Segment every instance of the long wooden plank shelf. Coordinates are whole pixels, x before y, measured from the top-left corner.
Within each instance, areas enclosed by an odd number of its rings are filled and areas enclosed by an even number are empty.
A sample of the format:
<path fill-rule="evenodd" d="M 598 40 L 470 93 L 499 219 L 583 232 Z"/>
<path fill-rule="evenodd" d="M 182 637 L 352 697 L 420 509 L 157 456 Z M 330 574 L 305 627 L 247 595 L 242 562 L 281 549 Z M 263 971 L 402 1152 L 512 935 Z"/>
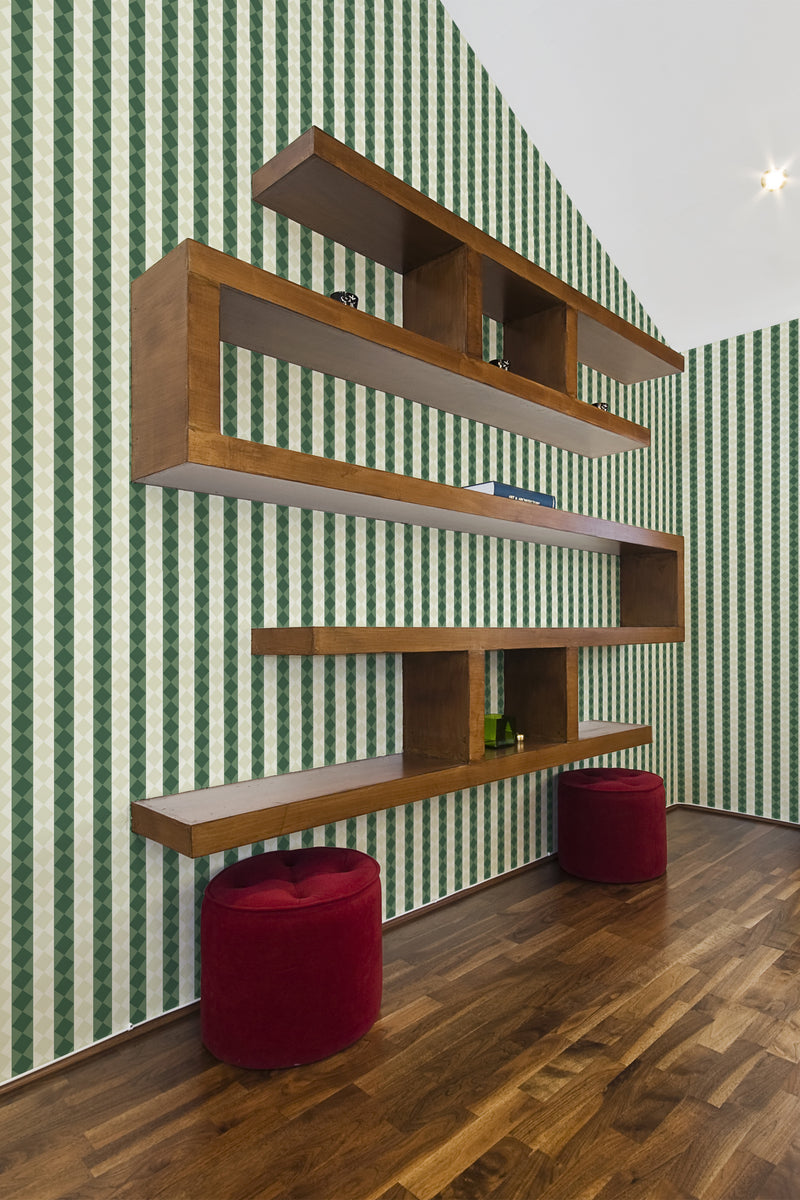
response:
<path fill-rule="evenodd" d="M 602 411 L 556 388 L 493 365 L 414 330 L 396 326 L 188 239 L 132 284 L 132 353 L 133 479 L 145 479 L 161 466 L 174 465 L 189 431 L 220 432 L 219 346 L 222 341 L 336 376 L 591 457 L 649 446 L 649 430 L 613 413 Z"/>
<path fill-rule="evenodd" d="M 582 628 L 428 627 L 317 627 L 252 628 L 251 637 L 252 655 L 323 655 L 429 653 L 443 651 L 493 651 L 532 648 L 600 646 L 676 642 L 685 640 L 683 626 L 587 627 Z"/>
<path fill-rule="evenodd" d="M 186 440 L 186 461 L 138 478 L 141 482 L 310 509 L 604 553 L 620 554 L 624 546 L 678 553 L 683 545 L 680 537 L 446 485 L 224 436 L 189 430 Z"/>
<path fill-rule="evenodd" d="M 319 768 L 135 802 L 132 806 L 132 830 L 190 857 L 198 857 L 237 846 L 483 784 L 565 764 L 652 742 L 651 727 L 586 721 L 580 726 L 577 740 L 563 744 L 526 745 L 525 750 L 488 751 L 481 761 L 466 763 L 445 763 L 418 756 L 401 754 Z"/>
<path fill-rule="evenodd" d="M 481 312 L 510 325 L 561 305 L 577 316 L 577 360 L 626 384 L 684 370 L 682 356 L 448 210 L 318 128 L 312 127 L 258 170 L 251 181 L 254 200 L 408 277 L 465 249 L 474 257 Z"/>

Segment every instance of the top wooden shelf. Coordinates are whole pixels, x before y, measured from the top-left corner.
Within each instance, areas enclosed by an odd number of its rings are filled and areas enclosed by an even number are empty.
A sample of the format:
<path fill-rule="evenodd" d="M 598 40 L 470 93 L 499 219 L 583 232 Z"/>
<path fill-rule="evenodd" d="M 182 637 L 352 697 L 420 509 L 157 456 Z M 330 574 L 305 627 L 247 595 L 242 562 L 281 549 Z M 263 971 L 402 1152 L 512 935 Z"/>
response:
<path fill-rule="evenodd" d="M 407 277 L 434 261 L 446 259 L 463 248 L 477 258 L 483 312 L 506 326 L 561 304 L 577 316 L 577 360 L 627 385 L 684 370 L 684 357 L 528 260 L 316 127 L 312 127 L 257 171 L 252 178 L 253 200 Z"/>
<path fill-rule="evenodd" d="M 185 447 L 187 429 L 220 432 L 219 346 L 225 342 L 342 378 L 594 458 L 650 445 L 649 430 L 612 412 L 601 411 L 552 386 L 493 365 L 413 329 L 400 327 L 340 303 L 192 240 L 186 240 L 133 282 L 131 312 L 134 479 L 142 479 L 162 464 L 171 441 Z M 152 442 L 155 454 L 142 457 L 142 442 Z"/>

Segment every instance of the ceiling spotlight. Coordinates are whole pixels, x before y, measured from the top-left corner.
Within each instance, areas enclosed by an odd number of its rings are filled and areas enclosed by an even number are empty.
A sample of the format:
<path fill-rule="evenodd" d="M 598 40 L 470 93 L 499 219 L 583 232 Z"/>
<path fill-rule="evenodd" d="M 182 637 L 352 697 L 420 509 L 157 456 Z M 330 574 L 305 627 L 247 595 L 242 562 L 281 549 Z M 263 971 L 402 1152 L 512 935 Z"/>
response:
<path fill-rule="evenodd" d="M 771 168 L 763 173 L 761 177 L 761 187 L 768 191 L 776 191 L 781 189 L 785 184 L 787 180 L 787 175 L 785 169 L 781 168 Z"/>

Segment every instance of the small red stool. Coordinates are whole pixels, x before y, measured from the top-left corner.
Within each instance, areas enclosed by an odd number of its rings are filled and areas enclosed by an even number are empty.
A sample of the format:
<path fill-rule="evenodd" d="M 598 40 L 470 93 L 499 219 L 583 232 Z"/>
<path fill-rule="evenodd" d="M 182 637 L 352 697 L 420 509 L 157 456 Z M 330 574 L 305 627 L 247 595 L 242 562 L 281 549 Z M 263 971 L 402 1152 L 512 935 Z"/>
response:
<path fill-rule="evenodd" d="M 355 850 L 332 847 L 314 847 L 285 852 L 269 852 L 244 859 L 218 873 L 206 887 L 201 912 L 201 1019 L 203 1043 L 217 1058 L 236 1065 L 261 1069 L 293 1066 L 325 1058 L 358 1040 L 373 1024 L 379 1015 L 382 987 L 382 944 L 380 866 L 372 857 Z"/>
<path fill-rule="evenodd" d="M 654 773 L 624 768 L 587 768 L 562 773 L 558 778 L 558 859 L 564 870 L 581 878 L 600 882 L 623 883 L 644 881 L 663 875 L 667 866 L 666 803 L 663 779 Z"/>

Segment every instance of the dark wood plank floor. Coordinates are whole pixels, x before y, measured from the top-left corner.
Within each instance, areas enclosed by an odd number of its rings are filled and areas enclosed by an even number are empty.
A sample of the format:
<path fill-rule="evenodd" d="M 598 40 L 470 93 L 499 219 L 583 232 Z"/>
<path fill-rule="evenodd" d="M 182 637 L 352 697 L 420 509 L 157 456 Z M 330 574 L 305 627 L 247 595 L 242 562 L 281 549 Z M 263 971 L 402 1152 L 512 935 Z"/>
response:
<path fill-rule="evenodd" d="M 577 881 L 551 862 L 386 932 L 384 1011 L 379 1024 L 356 1046 L 322 1063 L 283 1072 L 247 1072 L 218 1063 L 200 1046 L 195 1014 L 8 1095 L 0 1103 L 0 1196 L 23 1200 L 190 1200 L 531 1200 L 799 1200 L 800 1175 L 800 831 L 681 810 L 669 816 L 670 866 L 665 879 L 618 887 Z"/>

